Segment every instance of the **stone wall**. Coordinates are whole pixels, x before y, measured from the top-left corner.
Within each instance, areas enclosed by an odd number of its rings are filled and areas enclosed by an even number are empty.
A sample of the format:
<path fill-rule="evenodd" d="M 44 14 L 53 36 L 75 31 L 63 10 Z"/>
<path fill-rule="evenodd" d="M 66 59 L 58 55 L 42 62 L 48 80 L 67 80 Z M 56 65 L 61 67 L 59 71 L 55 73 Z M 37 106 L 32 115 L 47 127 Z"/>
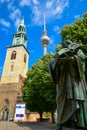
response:
<path fill-rule="evenodd" d="M 6 104 L 5 100 L 8 99 L 9 103 L 7 107 L 8 107 L 9 111 L 9 117 L 13 117 L 14 115 L 16 101 L 17 95 L 17 90 L 18 84 L 16 83 L 11 83 L 7 84 L 0 84 L 0 99 L 1 97 L 0 104 L 0 118 L 1 116 L 1 112 L 5 106 Z"/>

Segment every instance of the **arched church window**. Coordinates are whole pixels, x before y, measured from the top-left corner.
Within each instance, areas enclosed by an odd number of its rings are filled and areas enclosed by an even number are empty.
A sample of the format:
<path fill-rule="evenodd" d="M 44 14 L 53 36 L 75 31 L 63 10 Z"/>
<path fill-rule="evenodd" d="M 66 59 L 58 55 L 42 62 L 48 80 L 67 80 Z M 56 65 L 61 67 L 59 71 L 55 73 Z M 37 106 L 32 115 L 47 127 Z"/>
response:
<path fill-rule="evenodd" d="M 24 56 L 24 63 L 26 63 L 26 53 Z"/>
<path fill-rule="evenodd" d="M 16 59 L 16 51 L 13 51 L 11 55 L 11 59 Z"/>
<path fill-rule="evenodd" d="M 19 31 L 21 31 L 21 25 L 19 28 Z"/>
<path fill-rule="evenodd" d="M 5 106 L 8 106 L 9 104 L 9 99 L 7 97 L 5 100 Z"/>
<path fill-rule="evenodd" d="M 14 65 L 11 65 L 11 69 L 9 70 L 13 71 L 14 69 Z"/>

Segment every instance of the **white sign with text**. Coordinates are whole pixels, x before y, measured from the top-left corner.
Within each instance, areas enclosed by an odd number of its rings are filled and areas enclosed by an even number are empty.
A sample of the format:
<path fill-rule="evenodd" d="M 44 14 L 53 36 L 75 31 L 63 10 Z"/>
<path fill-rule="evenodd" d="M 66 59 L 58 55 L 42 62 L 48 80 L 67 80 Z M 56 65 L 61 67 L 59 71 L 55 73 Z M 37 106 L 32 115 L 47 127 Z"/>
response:
<path fill-rule="evenodd" d="M 16 120 L 24 120 L 25 112 L 25 104 L 16 104 L 15 119 Z"/>

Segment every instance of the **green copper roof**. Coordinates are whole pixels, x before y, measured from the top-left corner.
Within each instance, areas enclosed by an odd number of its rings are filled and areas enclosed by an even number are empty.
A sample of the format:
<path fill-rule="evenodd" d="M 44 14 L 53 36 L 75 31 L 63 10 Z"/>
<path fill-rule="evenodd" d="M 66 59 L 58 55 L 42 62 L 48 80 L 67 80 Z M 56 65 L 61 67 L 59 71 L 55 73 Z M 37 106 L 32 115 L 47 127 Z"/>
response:
<path fill-rule="evenodd" d="M 17 31 L 13 36 L 13 41 L 12 46 L 15 45 L 24 45 L 26 47 L 27 42 L 26 31 L 25 25 L 24 22 L 24 17 L 22 17 L 22 19 L 19 24 Z"/>

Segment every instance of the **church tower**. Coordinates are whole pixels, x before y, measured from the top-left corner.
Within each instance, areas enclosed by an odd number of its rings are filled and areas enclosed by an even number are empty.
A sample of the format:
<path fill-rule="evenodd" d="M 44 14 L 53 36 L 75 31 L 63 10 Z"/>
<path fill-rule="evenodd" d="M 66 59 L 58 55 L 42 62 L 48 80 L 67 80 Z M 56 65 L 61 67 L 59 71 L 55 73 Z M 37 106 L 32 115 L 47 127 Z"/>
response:
<path fill-rule="evenodd" d="M 23 17 L 18 27 L 17 31 L 13 36 L 12 46 L 8 46 L 7 48 L 7 52 L 5 61 L 2 75 L 1 82 L 2 83 L 15 83 L 13 82 L 17 83 L 19 79 L 19 75 L 23 75 L 21 76 L 26 77 L 26 73 L 28 69 L 28 59 L 29 55 L 27 50 L 26 48 L 27 40 L 26 33 L 26 29 L 24 23 L 24 19 Z"/>
<path fill-rule="evenodd" d="M 17 95 L 21 93 L 21 87 L 23 83 L 23 81 L 26 76 L 26 74 L 28 70 L 28 63 L 29 55 L 28 51 L 26 47 L 27 47 L 27 41 L 26 32 L 26 28 L 24 22 L 24 17 L 23 17 L 19 24 L 18 29 L 17 27 L 17 31 L 13 36 L 13 38 L 12 45 L 7 47 L 7 51 L 5 60 L 2 74 L 0 85 L 0 99 L 1 97 L 0 104 L 0 118 L 4 118 L 2 119 L 5 120 L 8 118 L 8 114 L 9 112 L 9 117 L 13 117 L 14 115 L 15 110 L 15 106 L 17 102 L 17 96 L 20 97 L 20 95 Z"/>

